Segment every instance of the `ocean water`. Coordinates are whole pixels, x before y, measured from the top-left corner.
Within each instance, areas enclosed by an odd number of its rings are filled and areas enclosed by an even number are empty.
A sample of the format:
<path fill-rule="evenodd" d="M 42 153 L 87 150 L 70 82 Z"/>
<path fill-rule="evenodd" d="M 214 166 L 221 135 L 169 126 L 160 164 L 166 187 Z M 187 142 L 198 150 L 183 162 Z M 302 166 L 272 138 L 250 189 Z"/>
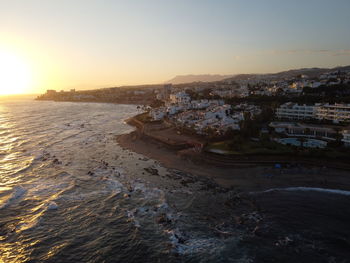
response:
<path fill-rule="evenodd" d="M 346 259 L 349 246 L 349 209 L 350 201 L 347 195 L 318 191 L 312 194 L 305 189 L 276 190 L 242 196 L 233 190 L 223 189 L 209 179 L 197 177 L 177 170 L 164 168 L 158 162 L 119 147 L 115 140 L 116 135 L 130 132 L 134 129 L 124 123 L 125 119 L 138 113 L 136 106 L 95 103 L 79 103 L 24 100 L 0 101 L 0 262 L 329 262 Z M 322 219 L 315 230 L 311 226 L 316 222 L 308 220 L 315 212 Z M 321 204 L 339 204 L 332 209 L 325 209 Z M 331 233 L 335 245 L 325 242 Z M 323 233 L 323 228 L 327 225 L 334 226 Z M 304 221 L 293 225 L 298 217 Z M 309 200 L 306 210 L 304 201 Z"/>
<path fill-rule="evenodd" d="M 226 243 L 236 244 L 238 237 L 223 239 L 207 230 L 213 227 L 204 218 L 208 208 L 203 206 L 209 198 L 204 190 L 200 190 L 207 182 L 197 182 L 176 170 L 170 171 L 160 166 L 157 162 L 120 148 L 115 141 L 115 135 L 129 132 L 134 129 L 124 123 L 125 119 L 138 113 L 136 107 L 131 105 L 123 105 L 92 103 L 41 102 L 28 100 L 2 101 L 0 107 L 0 262 L 148 262 L 209 261 L 218 260 L 227 254 L 231 254 L 232 260 L 245 260 L 244 250 L 233 252 L 225 247 Z M 183 178 L 192 180 L 192 187 L 184 187 L 180 182 Z M 151 173 L 148 169 L 153 169 L 157 174 Z M 194 209 L 194 205 L 202 206 Z"/>

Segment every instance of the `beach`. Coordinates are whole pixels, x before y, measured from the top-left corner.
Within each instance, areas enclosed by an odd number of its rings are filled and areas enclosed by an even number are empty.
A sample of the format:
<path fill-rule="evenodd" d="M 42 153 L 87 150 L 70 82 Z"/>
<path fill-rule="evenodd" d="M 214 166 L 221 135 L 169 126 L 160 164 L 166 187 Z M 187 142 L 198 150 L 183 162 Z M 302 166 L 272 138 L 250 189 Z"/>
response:
<path fill-rule="evenodd" d="M 261 191 L 273 188 L 306 186 L 304 187 L 318 187 L 336 189 L 350 190 L 350 180 L 349 171 L 340 169 L 328 168 L 321 165 L 315 166 L 310 165 L 284 166 L 276 169 L 272 162 L 268 162 L 264 165 L 253 163 L 237 163 L 236 167 L 227 167 L 210 164 L 197 158 L 190 158 L 187 153 L 172 149 L 159 142 L 140 135 L 136 130 L 128 134 L 118 135 L 116 140 L 119 145 L 125 148 L 153 159 L 157 160 L 164 166 L 168 168 L 177 169 L 200 177 L 204 177 L 212 179 L 222 187 L 233 188 L 238 191 L 244 192 L 255 191 Z"/>
<path fill-rule="evenodd" d="M 138 113 L 135 106 L 114 104 L 19 101 L 6 104 L 2 110 L 3 117 L 0 121 L 6 128 L 1 135 L 5 151 L 1 161 L 4 167 L 0 190 L 1 230 L 3 238 L 0 251 L 0 257 L 9 262 L 15 258 L 22 261 L 69 262 L 245 262 L 342 262 L 349 257 L 350 233 L 346 223 L 350 221 L 347 171 L 318 167 L 295 166 L 276 168 L 273 162 L 266 162 L 262 165 L 245 160 L 230 166 L 221 166 L 216 163 L 204 162 L 192 148 L 172 147 L 172 143 L 165 144 L 147 136 L 143 137 L 123 120 Z M 152 133 L 159 137 L 168 131 Z M 180 141 L 184 136 L 176 136 Z"/>
<path fill-rule="evenodd" d="M 170 171 L 174 169 L 190 176 L 192 182 L 197 180 L 207 182 L 206 187 L 200 199 L 195 199 L 203 209 L 197 219 L 199 224 L 207 224 L 216 226 L 211 230 L 206 230 L 220 236 L 221 240 L 226 240 L 234 236 L 239 238 L 238 246 L 226 246 L 227 251 L 239 249 L 249 256 L 241 262 L 348 262 L 350 245 L 350 233 L 347 223 L 350 219 L 350 214 L 347 208 L 350 203 L 350 179 L 348 170 L 329 168 L 320 165 L 316 166 L 308 165 L 288 166 L 283 165 L 279 168 L 268 162 L 264 165 L 251 163 L 238 163 L 236 167 L 222 167 L 204 162 L 200 162 L 198 158 L 191 158 L 182 150 L 174 150 L 159 142 L 139 134 L 137 130 L 126 134 L 118 135 L 116 141 L 121 147 L 158 161 L 162 167 L 166 167 Z M 188 196 L 192 195 L 193 186 L 188 187 L 186 180 L 181 180 L 182 187 L 175 191 L 185 191 L 189 188 Z M 224 193 L 225 199 L 217 198 L 220 192 Z M 241 237 L 238 232 L 244 229 L 245 235 Z M 186 207 L 179 207 L 179 211 L 185 211 Z M 219 256 L 225 258 L 225 250 Z M 192 202 L 193 207 L 199 205 Z M 186 231 L 181 233 L 186 236 Z M 180 203 L 174 200 L 174 204 Z M 216 197 L 211 199 L 211 195 Z"/>

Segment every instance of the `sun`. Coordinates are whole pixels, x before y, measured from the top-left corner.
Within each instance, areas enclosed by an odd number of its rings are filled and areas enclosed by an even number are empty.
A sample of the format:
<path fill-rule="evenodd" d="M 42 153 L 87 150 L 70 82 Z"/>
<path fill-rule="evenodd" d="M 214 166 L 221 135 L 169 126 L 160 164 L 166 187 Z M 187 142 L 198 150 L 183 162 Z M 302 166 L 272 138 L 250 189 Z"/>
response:
<path fill-rule="evenodd" d="M 29 65 L 27 64 L 25 60 L 13 53 L 5 51 L 0 50 L 0 95 L 20 94 L 28 92 L 31 86 L 32 76 Z"/>

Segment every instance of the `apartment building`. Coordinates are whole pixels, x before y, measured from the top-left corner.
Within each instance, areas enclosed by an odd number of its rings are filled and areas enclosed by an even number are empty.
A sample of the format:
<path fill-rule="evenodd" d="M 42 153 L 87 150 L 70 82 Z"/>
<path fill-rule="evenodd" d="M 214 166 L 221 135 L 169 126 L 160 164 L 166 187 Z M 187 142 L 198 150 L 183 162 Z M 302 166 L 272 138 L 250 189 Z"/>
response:
<path fill-rule="evenodd" d="M 298 137 L 319 138 L 325 139 L 328 140 L 334 140 L 338 131 L 335 130 L 331 127 L 327 127 L 315 125 L 305 124 L 290 122 L 272 122 L 268 125 L 271 127 L 278 133 L 282 133 L 288 136 Z"/>
<path fill-rule="evenodd" d="M 325 104 L 319 105 L 321 104 L 316 104 L 317 109 L 316 112 L 316 118 L 320 120 L 330 120 L 334 122 L 335 123 L 347 121 L 350 121 L 350 104 L 332 104 L 334 105 L 329 104 Z"/>
<path fill-rule="evenodd" d="M 299 105 L 295 103 L 289 102 L 282 105 L 276 109 L 276 117 L 280 119 L 299 120 L 308 120 L 312 119 L 333 121 L 334 123 L 345 122 L 350 121 L 350 104 L 316 104 L 312 106 L 304 105 Z"/>
<path fill-rule="evenodd" d="M 276 110 L 276 117 L 280 119 L 303 120 L 312 119 L 316 118 L 315 117 L 315 106 L 301 105 L 296 104 L 296 103 L 289 102 L 282 105 L 278 108 Z"/>
<path fill-rule="evenodd" d="M 345 146 L 350 147 L 350 130 L 343 130 L 342 133 L 343 137 L 342 142 L 343 142 Z"/>

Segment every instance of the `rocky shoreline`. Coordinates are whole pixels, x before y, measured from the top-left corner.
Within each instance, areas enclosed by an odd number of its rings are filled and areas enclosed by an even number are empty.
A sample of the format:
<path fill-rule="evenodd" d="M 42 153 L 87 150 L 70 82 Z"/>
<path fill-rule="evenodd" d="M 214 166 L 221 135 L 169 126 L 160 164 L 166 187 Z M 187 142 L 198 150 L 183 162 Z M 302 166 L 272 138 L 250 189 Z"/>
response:
<path fill-rule="evenodd" d="M 297 156 L 289 154 L 269 155 L 256 154 L 252 155 L 227 155 L 209 152 L 202 150 L 195 149 L 195 145 L 204 145 L 205 141 L 200 137 L 192 135 L 187 135 L 183 133 L 179 134 L 174 128 L 169 128 L 169 124 L 156 124 L 144 123 L 138 120 L 136 116 L 125 120 L 128 124 L 137 128 L 131 137 L 141 139 L 144 141 L 152 142 L 157 145 L 167 148 L 194 162 L 205 163 L 219 167 L 249 167 L 258 165 L 267 166 L 278 164 L 283 164 L 288 167 L 293 166 L 311 166 L 334 169 L 346 170 L 350 171 L 350 163 L 347 163 L 342 160 L 319 158 Z"/>
<path fill-rule="evenodd" d="M 316 166 L 311 164 L 283 165 L 282 168 L 276 168 L 274 164 L 277 162 L 282 163 L 282 159 L 272 160 L 263 160 L 256 162 L 249 160 L 239 160 L 231 166 L 220 166 L 220 163 L 213 164 L 197 156 L 201 155 L 191 153 L 191 151 L 178 151 L 164 146 L 162 143 L 141 135 L 137 130 L 130 133 L 117 136 L 116 141 L 122 147 L 150 158 L 158 161 L 167 168 L 180 170 L 200 177 L 211 178 L 220 185 L 224 187 L 233 187 L 242 192 L 256 191 L 260 191 L 278 187 L 296 187 L 300 186 L 311 187 L 321 187 L 335 189 L 350 190 L 350 178 L 348 170 L 337 169 L 321 166 L 323 165 Z"/>
<path fill-rule="evenodd" d="M 191 208 L 201 208 L 201 213 L 194 209 L 188 214 L 204 229 L 223 242 L 231 239 L 238 241 L 232 243 L 232 250 L 244 251 L 253 261 L 246 262 L 348 262 L 343 260 L 349 257 L 350 232 L 346 226 L 350 216 L 346 209 L 350 201 L 347 195 L 332 193 L 334 189 L 341 189 L 345 192 L 350 191 L 350 179 L 348 171 L 307 164 L 277 168 L 273 165 L 273 161 L 257 162 L 250 160 L 242 160 L 234 166 L 221 166 L 206 162 L 200 158 L 195 158 L 186 151 L 173 149 L 156 140 L 147 136 L 143 136 L 138 129 L 130 133 L 117 136 L 116 141 L 122 147 L 157 161 L 167 169 L 169 178 L 175 182 L 179 183 L 180 188 L 176 190 L 169 190 L 167 196 L 171 199 L 173 194 L 186 193 L 190 198 Z M 182 219 L 177 223 L 183 223 L 182 231 L 174 230 L 170 233 L 173 244 L 180 253 L 184 246 L 189 244 L 188 233 L 194 230 L 186 230 L 186 220 Z M 172 223 L 172 219 L 165 214 L 160 214 L 156 219 L 159 224 L 165 227 Z M 145 167 L 144 172 L 156 178 L 160 176 L 159 167 Z M 179 212 L 187 211 L 188 205 L 183 205 L 177 200 L 171 201 Z M 311 189 L 321 189 L 326 191 L 320 192 Z M 296 189 L 291 191 L 283 189 Z"/>

